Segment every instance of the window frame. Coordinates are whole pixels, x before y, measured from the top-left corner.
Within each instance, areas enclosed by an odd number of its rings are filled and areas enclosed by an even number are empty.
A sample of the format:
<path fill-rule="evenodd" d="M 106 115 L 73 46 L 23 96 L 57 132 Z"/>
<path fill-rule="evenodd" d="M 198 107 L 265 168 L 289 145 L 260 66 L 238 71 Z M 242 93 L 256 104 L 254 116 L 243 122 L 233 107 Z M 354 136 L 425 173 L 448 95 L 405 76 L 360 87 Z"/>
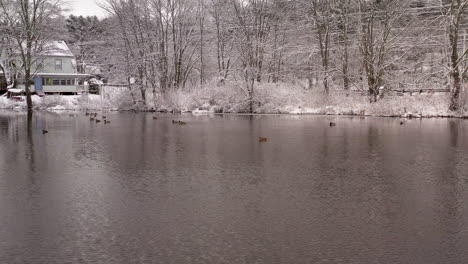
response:
<path fill-rule="evenodd" d="M 63 64 L 62 59 L 55 59 L 55 70 L 60 71 L 64 70 L 63 69 Z"/>

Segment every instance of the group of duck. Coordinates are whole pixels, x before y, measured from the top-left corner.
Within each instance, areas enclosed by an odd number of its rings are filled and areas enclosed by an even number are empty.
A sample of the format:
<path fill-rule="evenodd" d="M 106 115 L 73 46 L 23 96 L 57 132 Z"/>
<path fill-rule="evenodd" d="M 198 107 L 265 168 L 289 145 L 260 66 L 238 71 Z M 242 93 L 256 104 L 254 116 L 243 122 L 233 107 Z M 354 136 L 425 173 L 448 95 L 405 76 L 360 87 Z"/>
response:
<path fill-rule="evenodd" d="M 91 122 L 95 121 L 97 123 L 101 122 L 101 119 L 98 118 L 98 113 L 90 113 L 86 112 L 85 114 L 86 116 L 90 116 L 90 120 Z M 108 118 L 104 115 L 101 116 L 103 117 L 101 117 L 104 122 L 104 124 L 108 124 L 111 122 L 105 118 Z"/>
<path fill-rule="evenodd" d="M 186 122 L 178 120 L 172 120 L 172 124 L 186 125 Z M 158 118 L 155 116 L 152 117 L 153 120 L 157 120 Z"/>
<path fill-rule="evenodd" d="M 184 125 L 187 123 L 183 121 L 178 120 L 180 121 L 174 120 L 172 120 L 173 125 L 174 124 Z"/>
<path fill-rule="evenodd" d="M 101 122 L 100 118 L 99 120 L 98 117 L 98 113 L 92 113 L 86 112 L 85 114 L 86 116 L 90 116 L 90 121 L 94 121 L 97 123 Z M 172 120 L 172 124 L 184 125 L 187 123 L 186 122 L 178 120 Z M 105 118 L 108 118 L 104 115 L 102 115 L 102 119 L 104 122 L 104 124 L 108 124 L 111 122 Z M 259 142 L 267 142 L 268 139 L 265 137 L 259 137 Z M 332 127 L 336 126 L 336 123 L 330 121 L 329 126 Z M 48 132 L 48 130 L 42 130 L 43 134 L 49 133 Z M 401 120 L 400 121 L 400 125 L 404 125 L 405 122 Z M 153 120 L 157 120 L 158 119 L 156 116 L 152 116 Z M 75 115 L 71 115 L 69 116 L 73 116 Z"/>

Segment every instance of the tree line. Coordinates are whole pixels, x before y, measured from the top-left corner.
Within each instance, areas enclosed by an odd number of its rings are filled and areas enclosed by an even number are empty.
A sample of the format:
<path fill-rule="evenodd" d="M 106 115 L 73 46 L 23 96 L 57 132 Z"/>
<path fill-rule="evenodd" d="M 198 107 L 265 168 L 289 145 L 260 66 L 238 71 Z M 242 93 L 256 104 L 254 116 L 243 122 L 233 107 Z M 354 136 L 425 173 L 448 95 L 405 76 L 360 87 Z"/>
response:
<path fill-rule="evenodd" d="M 461 109 L 460 97 L 467 77 L 467 20 L 468 0 L 314 0 L 304 1 L 282 0 L 103 0 L 102 7 L 109 15 L 104 19 L 61 15 L 63 3 L 57 0 L 0 0 L 1 35 L 3 42 L 12 42 L 24 49 L 23 72 L 28 80 L 28 69 L 39 42 L 57 36 L 57 31 L 63 32 L 77 57 L 79 71 L 84 72 L 87 64 L 98 66 L 104 76 L 112 82 L 127 84 L 133 96 L 145 105 L 149 94 L 164 96 L 173 91 L 216 84 L 221 90 L 228 82 L 243 91 L 253 113 L 255 105 L 255 88 L 260 83 L 292 83 L 301 85 L 306 89 L 318 89 L 328 94 L 335 90 L 360 90 L 366 92 L 370 102 L 378 102 L 389 90 L 416 90 L 430 88 L 446 88 L 450 90 L 450 110 L 457 111 Z"/>

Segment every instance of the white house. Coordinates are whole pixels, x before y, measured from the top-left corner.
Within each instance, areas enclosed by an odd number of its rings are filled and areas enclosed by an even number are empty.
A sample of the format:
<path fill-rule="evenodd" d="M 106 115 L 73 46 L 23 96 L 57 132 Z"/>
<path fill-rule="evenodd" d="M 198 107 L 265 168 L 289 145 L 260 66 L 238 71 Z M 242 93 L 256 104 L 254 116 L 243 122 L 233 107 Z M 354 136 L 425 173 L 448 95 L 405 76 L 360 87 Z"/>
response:
<path fill-rule="evenodd" d="M 77 94 L 87 89 L 83 84 L 85 79 L 90 75 L 86 74 L 81 74 L 77 73 L 75 57 L 67 45 L 64 41 L 52 41 L 45 44 L 39 57 L 34 59 L 36 60 L 30 72 L 34 75 L 30 88 L 31 92 L 40 93 L 68 93 Z M 24 80 L 20 79 L 16 87 L 16 88 L 24 90 L 25 89 Z"/>

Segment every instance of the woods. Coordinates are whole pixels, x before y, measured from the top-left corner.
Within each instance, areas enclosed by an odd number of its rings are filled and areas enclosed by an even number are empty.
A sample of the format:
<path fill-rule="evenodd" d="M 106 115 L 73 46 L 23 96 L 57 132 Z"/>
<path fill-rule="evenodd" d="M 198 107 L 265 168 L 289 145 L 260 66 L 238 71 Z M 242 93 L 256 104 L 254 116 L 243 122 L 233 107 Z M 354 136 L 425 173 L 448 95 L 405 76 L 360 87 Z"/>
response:
<path fill-rule="evenodd" d="M 168 99 L 172 93 L 215 86 L 219 89 L 239 89 L 244 96 L 245 111 L 253 113 L 260 102 L 255 92 L 257 86 L 262 84 L 299 85 L 306 91 L 320 91 L 326 96 L 332 96 L 337 92 L 356 91 L 367 94 L 369 102 L 376 102 L 386 96 L 394 95 L 396 91 L 446 89 L 450 91 L 450 111 L 464 111 L 465 82 L 467 78 L 467 33 L 466 17 L 468 0 L 410 0 L 371 1 L 363 0 L 328 1 L 246 0 L 104 0 L 101 6 L 109 14 L 105 19 L 71 16 L 66 18 L 58 13 L 61 2 L 48 0 L 1 1 L 2 39 L 21 47 L 25 80 L 35 75 L 28 70 L 36 45 L 55 34 L 47 34 L 45 25 L 52 20 L 56 21 L 54 32 L 60 27 L 77 57 L 78 72 L 84 73 L 94 67 L 109 82 L 127 85 L 135 104 L 145 107 L 149 100 Z M 53 9 L 56 14 L 45 18 Z"/>

